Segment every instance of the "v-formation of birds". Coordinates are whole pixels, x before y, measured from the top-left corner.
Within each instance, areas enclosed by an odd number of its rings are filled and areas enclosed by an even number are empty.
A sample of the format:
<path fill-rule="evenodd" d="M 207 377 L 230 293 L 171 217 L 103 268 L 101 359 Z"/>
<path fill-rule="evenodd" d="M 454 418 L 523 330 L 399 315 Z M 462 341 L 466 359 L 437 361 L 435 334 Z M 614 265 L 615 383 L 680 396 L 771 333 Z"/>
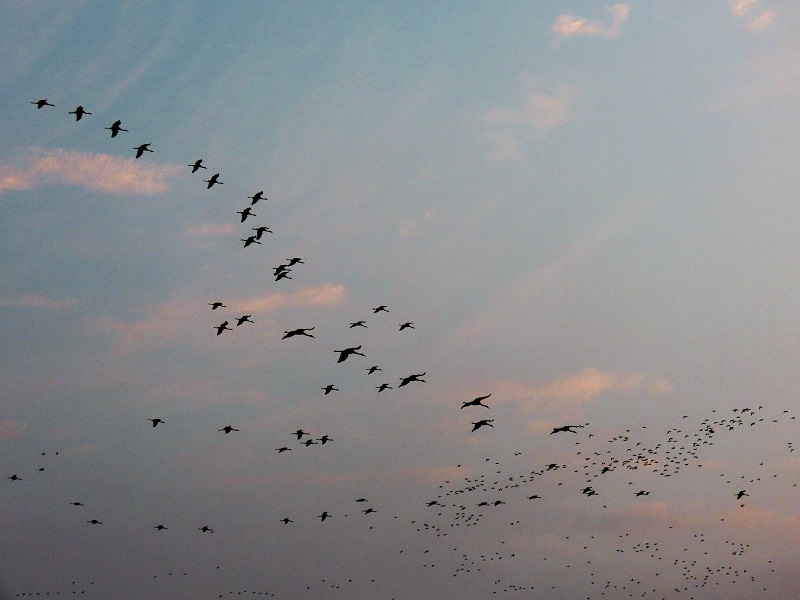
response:
<path fill-rule="evenodd" d="M 545 435 L 548 439 L 575 439 L 575 455 L 553 463 L 534 458 L 527 472 L 487 457 L 487 472 L 476 474 L 474 468 L 459 481 L 444 481 L 436 497 L 424 503 L 427 510 L 436 511 L 421 521 L 412 520 L 406 524 L 436 540 L 453 534 L 455 528 L 473 528 L 489 517 L 495 519 L 512 505 L 545 506 L 551 496 L 581 498 L 599 511 L 609 510 L 608 498 L 618 502 L 619 478 L 624 474 L 631 489 L 625 493 L 632 500 L 646 501 L 659 495 L 657 490 L 635 485 L 633 478 L 644 471 L 661 478 L 674 477 L 687 468 L 703 468 L 703 455 L 720 435 L 795 419 L 788 411 L 768 420 L 763 406 L 732 409 L 728 414 L 715 414 L 690 427 L 677 427 L 667 431 L 661 441 L 648 443 L 627 428 L 606 440 L 587 423 L 558 425 Z M 667 556 L 669 543 L 657 540 L 636 540 L 627 532 L 611 543 L 616 554 L 647 558 L 646 564 L 671 565 L 670 585 L 653 584 L 658 575 L 625 581 L 601 581 L 591 573 L 588 598 L 647 597 L 680 597 L 721 582 L 755 584 L 756 578 L 734 560 L 727 564 L 713 564 L 712 559 L 687 560 L 686 555 Z M 484 563 L 518 558 L 513 551 L 477 556 L 456 546 L 449 555 L 441 546 L 437 552 L 440 563 L 449 561 L 452 578 L 480 572 Z M 722 473 L 718 476 L 726 479 L 728 503 L 744 509 L 748 500 L 756 498 L 769 475 L 739 476 Z M 282 527 L 291 527 L 298 521 L 316 521 L 323 524 L 349 517 L 350 508 L 327 508 L 316 515 L 289 515 L 278 520 Z M 326 446 L 337 441 L 329 434 L 313 434 L 302 429 L 286 432 L 286 438 L 299 446 Z M 492 392 L 462 400 L 454 412 L 492 415 Z M 374 386 L 379 393 L 402 388 L 413 383 L 426 383 L 427 371 L 398 376 L 394 387 L 387 382 Z M 332 350 L 332 361 L 338 364 L 369 356 L 363 344 Z M 376 319 L 388 319 L 389 308 L 384 305 L 373 307 L 371 317 L 349 322 L 349 330 L 368 330 Z M 217 336 L 254 322 L 250 313 L 231 317 L 214 327 Z M 277 343 L 294 343 L 303 338 L 315 339 L 316 326 L 287 329 Z M 465 435 L 494 435 L 496 418 L 477 418 Z M 506 593 L 540 590 L 535 582 L 510 584 L 496 578 L 492 585 Z M 272 269 L 275 280 L 290 279 L 291 268 L 305 263 L 297 256 Z M 43 465 L 34 473 L 13 473 L 6 476 L 11 485 L 24 485 L 46 469 Z M 262 190 L 249 197 L 251 205 L 238 212 L 241 224 L 255 216 L 251 208 L 265 198 Z M 591 536 L 575 540 L 587 557 L 603 543 Z M 255 233 L 242 240 L 245 248 L 260 242 L 271 229 L 264 226 L 252 228 Z M 378 506 L 357 509 L 362 518 L 401 518 L 385 514 Z M 90 527 L 113 527 L 118 518 L 83 518 Z M 736 559 L 748 553 L 749 545 L 725 540 Z M 698 533 L 684 543 L 700 551 L 710 535 Z M 194 529 L 201 534 L 212 534 L 225 524 L 200 524 Z M 106 128 L 113 138 L 126 131 L 119 119 Z M 364 366 L 365 382 L 383 371 L 380 365 Z M 134 147 L 136 160 L 153 151 L 149 142 Z M 292 455 L 293 447 L 280 441 L 274 449 L 275 455 Z M 69 113 L 78 121 L 93 114 L 80 105 Z M 163 431 L 170 423 L 159 417 L 150 417 L 150 427 Z M 175 528 L 160 522 L 147 525 L 164 536 Z M 240 433 L 240 428 L 228 423 L 217 430 L 224 435 Z M 205 181 L 208 189 L 224 183 L 217 172 Z M 188 165 L 193 174 L 207 169 L 201 158 Z M 437 562 L 423 557 L 429 549 L 419 554 L 422 568 L 434 568 Z M 77 510 L 98 509 L 76 499 L 68 503 Z M 208 302 L 211 312 L 228 308 L 222 300 Z M 325 396 L 341 390 L 329 382 L 320 388 Z M 397 333 L 415 329 L 414 322 L 397 323 Z M 39 109 L 55 106 L 46 99 L 31 102 Z M 574 565 L 557 565 L 564 573 Z M 509 527 L 521 526 L 521 520 L 511 521 Z M 358 498 L 354 501 L 362 506 L 368 499 Z M 788 442 L 788 452 L 794 452 L 793 442 Z M 514 453 L 515 458 L 524 455 L 522 451 Z M 604 484 L 613 481 L 614 490 Z"/>

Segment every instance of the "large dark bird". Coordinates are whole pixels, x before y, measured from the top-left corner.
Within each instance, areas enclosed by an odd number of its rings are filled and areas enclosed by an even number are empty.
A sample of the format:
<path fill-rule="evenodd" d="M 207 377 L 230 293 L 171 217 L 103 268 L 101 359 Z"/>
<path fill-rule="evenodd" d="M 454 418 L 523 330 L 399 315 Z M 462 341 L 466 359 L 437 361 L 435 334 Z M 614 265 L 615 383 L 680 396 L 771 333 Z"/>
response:
<path fill-rule="evenodd" d="M 298 335 L 302 335 L 313 338 L 315 336 L 306 332 L 316 329 L 313 327 L 311 328 L 300 328 L 293 330 L 289 331 L 285 331 L 282 339 L 286 339 Z"/>
<path fill-rule="evenodd" d="M 49 106 L 53 107 L 54 105 L 48 102 L 47 99 L 41 99 L 37 101 L 32 101 L 31 104 L 35 104 L 37 107 L 37 109 L 41 109 L 45 106 Z"/>
<path fill-rule="evenodd" d="M 492 395 L 488 393 L 488 395 L 476 398 L 472 401 L 464 402 L 460 409 L 470 406 L 480 406 L 484 407 L 489 408 L 489 407 L 481 402 L 481 401 L 486 399 Z"/>
<path fill-rule="evenodd" d="M 117 120 L 109 127 L 104 128 L 111 131 L 111 136 L 112 138 L 116 137 L 119 132 L 123 131 L 127 132 L 129 130 L 121 128 L 121 120 Z"/>
<path fill-rule="evenodd" d="M 206 169 L 208 168 L 202 165 L 202 160 L 204 159 L 198 159 L 196 162 L 190 165 L 186 165 L 192 167 L 192 173 L 196 172 L 200 169 Z"/>
<path fill-rule="evenodd" d="M 340 353 L 337 363 L 343 362 L 350 356 L 354 354 L 359 355 L 363 357 L 366 355 L 357 351 L 361 349 L 361 345 L 358 346 L 347 348 L 343 350 L 339 351 L 340 350 L 335 350 L 336 353 Z"/>
<path fill-rule="evenodd" d="M 75 114 L 76 116 L 76 121 L 80 121 L 84 114 L 85 115 L 89 115 L 93 114 L 89 112 L 84 110 L 83 106 L 79 106 L 73 111 L 71 111 L 67 114 Z"/>
<path fill-rule="evenodd" d="M 204 182 L 208 183 L 207 189 L 210 189 L 213 185 L 218 184 L 224 184 L 224 182 L 222 182 L 218 181 L 219 173 L 215 173 L 209 180 L 204 180 Z"/>

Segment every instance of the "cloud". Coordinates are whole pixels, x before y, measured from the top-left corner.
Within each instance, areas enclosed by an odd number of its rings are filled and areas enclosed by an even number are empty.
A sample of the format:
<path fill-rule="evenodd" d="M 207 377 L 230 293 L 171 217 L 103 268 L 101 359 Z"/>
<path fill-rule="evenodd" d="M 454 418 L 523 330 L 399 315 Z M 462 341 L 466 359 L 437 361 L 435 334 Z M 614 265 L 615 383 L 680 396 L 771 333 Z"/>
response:
<path fill-rule="evenodd" d="M 53 300 L 37 294 L 27 294 L 17 298 L 0 299 L 0 308 L 10 306 L 35 307 L 45 307 L 52 310 L 61 310 L 67 308 L 72 305 L 72 301 L 68 300 Z"/>
<path fill-rule="evenodd" d="M 188 238 L 194 238 L 201 237 L 206 238 L 221 237 L 233 234 L 235 230 L 234 226 L 230 224 L 212 223 L 206 223 L 186 228 L 181 231 L 181 236 Z"/>
<path fill-rule="evenodd" d="M 149 195 L 163 193 L 170 189 L 167 183 L 168 178 L 181 170 L 177 165 L 157 165 L 132 159 L 125 159 L 105 154 L 97 154 L 71 150 L 34 148 L 29 155 L 20 159 L 21 165 L 0 165 L 0 193 L 31 188 L 41 184 L 66 184 L 114 194 Z"/>
<path fill-rule="evenodd" d="M 20 435 L 27 429 L 28 421 L 18 421 L 6 420 L 4 421 L 0 421 L 0 440 L 8 440 L 20 437 Z"/>
<path fill-rule="evenodd" d="M 750 16 L 752 10 L 757 6 L 758 0 L 730 0 L 729 2 L 731 13 L 737 20 L 742 21 L 746 29 L 755 32 L 760 32 L 770 26 L 778 14 L 776 10 L 766 10 L 755 16 Z"/>
<path fill-rule="evenodd" d="M 347 292 L 344 285 L 324 284 L 319 286 L 303 288 L 290 293 L 274 293 L 259 297 L 232 303 L 234 309 L 250 313 L 269 312 L 275 311 L 286 307 L 318 305 L 332 305 L 341 304 L 346 300 Z"/>
<path fill-rule="evenodd" d="M 559 16 L 551 28 L 552 32 L 561 37 L 586 36 L 600 36 L 606 38 L 614 38 L 620 35 L 622 25 L 628 18 L 630 14 L 630 7 L 622 2 L 606 7 L 612 14 L 612 21 L 609 26 L 602 23 L 590 21 L 584 18 L 579 18 L 566 14 Z"/>

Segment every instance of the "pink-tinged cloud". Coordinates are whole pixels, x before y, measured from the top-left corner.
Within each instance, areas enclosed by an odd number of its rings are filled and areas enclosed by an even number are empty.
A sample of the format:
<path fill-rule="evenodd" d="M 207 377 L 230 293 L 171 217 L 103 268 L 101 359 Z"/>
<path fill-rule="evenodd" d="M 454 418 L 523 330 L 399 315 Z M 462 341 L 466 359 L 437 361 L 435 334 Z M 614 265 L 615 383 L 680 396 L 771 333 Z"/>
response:
<path fill-rule="evenodd" d="M 336 305 L 344 303 L 347 297 L 347 289 L 342 285 L 324 284 L 319 286 L 303 288 L 289 293 L 274 293 L 237 302 L 231 304 L 234 309 L 248 313 L 270 312 L 289 307 L 320 305 Z"/>
<path fill-rule="evenodd" d="M 612 13 L 612 20 L 609 25 L 566 14 L 559 16 L 551 28 L 552 32 L 558 36 L 562 37 L 585 36 L 599 36 L 605 38 L 616 38 L 621 32 L 621 27 L 630 15 L 630 7 L 622 3 L 618 3 L 605 8 Z"/>
<path fill-rule="evenodd" d="M 733 16 L 738 20 L 743 21 L 745 27 L 751 31 L 756 32 L 762 31 L 772 24 L 779 13 L 775 10 L 766 10 L 755 16 L 750 16 L 752 10 L 757 6 L 758 0 L 730 0 L 730 9 Z"/>
<path fill-rule="evenodd" d="M 20 437 L 27 428 L 27 421 L 21 421 L 5 420 L 0 422 L 0 440 L 8 440 Z"/>
<path fill-rule="evenodd" d="M 170 189 L 167 180 L 181 169 L 175 165 L 158 165 L 148 162 L 138 161 L 132 158 L 125 159 L 105 154 L 97 154 L 71 150 L 34 148 L 29 155 L 21 158 L 18 165 L 0 165 L 0 193 L 17 189 L 26 189 L 42 184 L 62 184 L 80 186 L 91 190 L 123 195 L 149 195 L 163 193 Z"/>
<path fill-rule="evenodd" d="M 118 336 L 119 342 L 115 352 L 120 353 L 125 353 L 144 345 L 149 346 L 162 345 L 173 341 L 191 328 L 190 319 L 187 315 L 187 308 L 185 304 L 180 302 L 168 302 L 154 309 L 148 318 L 136 321 L 125 321 L 108 317 L 101 317 L 94 322 L 94 329 L 101 331 L 111 331 Z"/>
<path fill-rule="evenodd" d="M 27 294 L 16 298 L 12 298 L 0 299 L 0 307 L 20 306 L 21 307 L 44 307 L 53 310 L 62 310 L 67 308 L 72 305 L 72 301 L 68 300 L 52 300 L 38 294 Z"/>
<path fill-rule="evenodd" d="M 537 87 L 535 82 L 531 80 L 525 103 L 515 108 L 509 109 L 494 108 L 481 115 L 482 120 L 493 125 L 506 126 L 518 126 L 540 130 L 549 130 L 560 126 L 575 118 L 571 105 L 578 94 L 578 90 L 570 86 L 560 86 L 552 93 L 547 93 Z M 507 139 L 503 141 L 506 145 L 511 142 Z"/>

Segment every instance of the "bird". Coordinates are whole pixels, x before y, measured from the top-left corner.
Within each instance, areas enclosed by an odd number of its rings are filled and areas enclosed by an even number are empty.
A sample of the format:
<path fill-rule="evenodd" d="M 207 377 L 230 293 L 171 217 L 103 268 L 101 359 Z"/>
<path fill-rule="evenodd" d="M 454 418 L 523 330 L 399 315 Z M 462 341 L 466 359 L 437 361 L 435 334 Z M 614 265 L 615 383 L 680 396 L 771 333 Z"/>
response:
<path fill-rule="evenodd" d="M 304 445 L 308 446 L 313 445 L 317 445 L 317 442 L 310 438 L 310 439 L 305 440 Z"/>
<path fill-rule="evenodd" d="M 491 423 L 495 420 L 493 419 L 483 419 L 472 423 L 473 427 L 471 431 L 475 431 L 480 428 L 485 426 L 494 427 Z"/>
<path fill-rule="evenodd" d="M 242 211 L 237 211 L 238 214 L 241 214 L 241 222 L 243 222 L 250 216 L 258 216 L 251 212 L 251 208 L 247 207 Z"/>
<path fill-rule="evenodd" d="M 651 492 L 642 490 L 637 492 L 636 493 L 635 495 L 636 497 L 649 495 L 649 493 Z"/>
<path fill-rule="evenodd" d="M 368 508 L 361 511 L 366 515 L 367 514 L 378 512 L 373 508 Z"/>
<path fill-rule="evenodd" d="M 212 533 L 214 532 L 213 529 L 206 525 L 198 529 L 199 531 L 204 532 L 208 532 Z"/>
<path fill-rule="evenodd" d="M 284 518 L 279 520 L 285 524 L 287 524 L 293 522 L 291 519 L 287 518 Z"/>
<path fill-rule="evenodd" d="M 10 476 L 6 478 L 13 481 L 18 481 L 22 479 L 18 476 L 19 475 L 13 474 Z"/>
<path fill-rule="evenodd" d="M 568 432 L 576 434 L 578 433 L 572 429 L 576 428 L 580 428 L 584 426 L 581 425 L 567 425 L 559 427 L 554 428 L 549 435 L 560 432 Z"/>
<path fill-rule="evenodd" d="M 227 327 L 228 323 L 227 319 L 226 321 L 215 327 L 214 327 L 217 331 L 217 335 L 219 336 L 222 332 L 226 330 L 231 331 L 232 329 Z"/>
<path fill-rule="evenodd" d="M 376 390 L 377 388 L 379 393 L 387 389 L 394 389 L 389 384 L 385 383 L 384 383 L 379 386 L 376 386 Z"/>
<path fill-rule="evenodd" d="M 119 132 L 123 131 L 127 132 L 129 130 L 121 128 L 121 120 L 117 120 L 109 127 L 104 128 L 111 131 L 111 136 L 112 138 L 116 137 Z"/>
<path fill-rule="evenodd" d="M 268 227 L 264 226 L 261 226 L 257 228 L 251 228 L 256 232 L 255 239 L 258 240 L 262 237 L 263 233 L 273 233 Z"/>
<path fill-rule="evenodd" d="M 486 408 L 490 408 L 481 402 L 481 401 L 486 399 L 492 395 L 488 393 L 488 395 L 476 398 L 472 401 L 464 402 L 460 409 L 470 406 L 481 406 Z"/>
<path fill-rule="evenodd" d="M 742 498 L 744 496 L 748 496 L 750 495 L 746 493 L 746 490 L 742 490 L 737 493 L 736 494 L 736 498 L 737 500 Z"/>
<path fill-rule="evenodd" d="M 325 519 L 333 517 L 326 511 L 324 511 L 319 517 L 321 518 L 321 521 L 327 520 Z"/>
<path fill-rule="evenodd" d="M 360 503 L 366 502 L 369 501 L 365 498 L 358 498 L 360 499 L 356 499 L 355 502 Z"/>
<path fill-rule="evenodd" d="M 75 501 L 77 502 L 71 502 L 70 504 L 74 506 L 86 506 L 80 502 Z"/>
<path fill-rule="evenodd" d="M 237 318 L 237 324 L 235 325 L 239 326 L 244 323 L 246 322 L 250 323 L 254 322 L 249 318 L 253 315 L 244 315 L 242 316 Z"/>
<path fill-rule="evenodd" d="M 155 529 L 160 530 L 164 530 L 168 529 L 167 527 L 162 524 L 158 524 L 160 525 L 154 526 Z"/>
<path fill-rule="evenodd" d="M 341 391 L 337 388 L 335 388 L 333 384 L 330 384 L 320 389 L 324 390 L 324 395 L 327 395 L 333 391 Z"/>
<path fill-rule="evenodd" d="M 301 429 L 298 430 L 292 433 L 292 435 L 296 435 L 297 439 L 299 440 L 301 439 L 303 435 L 310 435 L 309 433 L 304 431 Z"/>
<path fill-rule="evenodd" d="M 337 363 L 343 362 L 350 356 L 354 354 L 362 356 L 366 356 L 362 353 L 357 351 L 361 349 L 361 345 L 358 346 L 346 348 L 343 350 L 335 350 L 334 352 L 340 354 Z"/>
<path fill-rule="evenodd" d="M 206 169 L 208 168 L 201 164 L 203 159 L 199 159 L 194 163 L 189 165 L 192 169 L 192 173 L 196 172 L 200 169 Z"/>
<path fill-rule="evenodd" d="M 158 418 L 152 418 L 147 420 L 149 420 L 152 422 L 152 426 L 155 427 L 159 424 L 164 422 L 162 419 Z"/>
<path fill-rule="evenodd" d="M 286 447 L 284 446 L 285 447 L 276 448 L 277 452 L 280 453 L 287 451 L 292 451 L 291 448 Z"/>
<path fill-rule="evenodd" d="M 93 114 L 89 112 L 84 110 L 83 106 L 78 106 L 74 111 L 70 111 L 68 114 L 75 114 L 76 116 L 76 121 L 80 121 L 84 114 L 85 115 L 89 115 Z"/>
<path fill-rule="evenodd" d="M 365 321 L 361 320 L 355 322 L 351 322 L 349 327 L 351 328 L 360 327 L 367 328 Z"/>
<path fill-rule="evenodd" d="M 311 328 L 300 328 L 293 330 L 289 331 L 285 331 L 282 339 L 285 339 L 299 335 L 302 335 L 313 338 L 315 336 L 306 332 L 316 329 L 313 327 Z"/>
<path fill-rule="evenodd" d="M 323 436 L 319 438 L 319 440 L 323 445 L 327 443 L 327 442 L 334 441 L 327 435 L 323 435 Z"/>
<path fill-rule="evenodd" d="M 414 325 L 413 322 L 408 322 L 400 324 L 399 332 L 407 328 L 409 328 L 414 329 Z"/>
<path fill-rule="evenodd" d="M 250 245 L 254 243 L 259 244 L 262 242 L 258 241 L 256 236 L 250 236 L 246 239 L 241 239 L 239 240 L 244 242 L 244 244 L 243 248 L 247 248 Z"/>
<path fill-rule="evenodd" d="M 219 431 L 223 431 L 226 435 L 233 431 L 239 431 L 239 429 L 234 428 L 230 425 L 229 425 L 217 430 Z"/>
<path fill-rule="evenodd" d="M 143 154 L 145 152 L 155 152 L 149 148 L 150 144 L 151 143 L 146 143 L 134 148 L 136 151 L 137 149 L 136 159 L 140 158 Z"/>
<path fill-rule="evenodd" d="M 386 306 L 387 305 L 381 305 L 373 308 L 373 314 L 377 314 L 379 312 L 389 312 Z"/>
<path fill-rule="evenodd" d="M 258 202 L 259 200 L 264 199 L 266 200 L 266 198 L 263 198 L 264 191 L 260 191 L 253 195 L 255 196 L 247 197 L 252 200 L 251 205 L 251 206 Z"/>
<path fill-rule="evenodd" d="M 204 182 L 208 183 L 207 189 L 210 189 L 213 185 L 218 184 L 224 184 L 224 182 L 217 181 L 219 177 L 220 173 L 216 173 L 208 180 L 204 180 Z"/>
<path fill-rule="evenodd" d="M 41 99 L 37 101 L 32 101 L 31 104 L 35 104 L 37 107 L 37 109 L 41 109 L 45 106 L 49 106 L 53 107 L 54 105 L 48 102 L 47 99 Z"/>
<path fill-rule="evenodd" d="M 218 308 L 223 307 L 227 307 L 221 302 L 214 302 L 209 304 L 212 308 L 212 310 L 216 310 Z"/>
<path fill-rule="evenodd" d="M 288 272 L 286 273 L 291 272 L 287 265 L 279 265 L 278 267 L 274 267 L 273 270 L 273 275 L 277 276 L 281 273 Z"/>
<path fill-rule="evenodd" d="M 103 523 L 96 519 L 93 519 L 88 521 L 86 522 L 92 524 L 96 525 L 103 524 Z"/>
<path fill-rule="evenodd" d="M 368 374 L 372 374 L 377 371 L 381 371 L 382 369 L 378 366 L 373 366 L 365 370 L 369 371 L 368 372 Z"/>
<path fill-rule="evenodd" d="M 427 382 L 420 378 L 427 373 L 421 373 L 419 374 L 413 374 L 409 376 L 400 378 L 401 382 L 398 387 L 402 387 L 410 383 L 415 381 L 420 382 Z"/>
<path fill-rule="evenodd" d="M 275 275 L 275 281 L 278 281 L 282 279 L 294 279 L 287 274 L 291 271 L 286 270 L 279 273 Z"/>
<path fill-rule="evenodd" d="M 287 266 L 290 267 L 296 264 L 305 264 L 302 260 L 302 259 L 298 257 L 293 257 L 295 258 L 291 258 L 287 259 L 288 263 Z"/>

